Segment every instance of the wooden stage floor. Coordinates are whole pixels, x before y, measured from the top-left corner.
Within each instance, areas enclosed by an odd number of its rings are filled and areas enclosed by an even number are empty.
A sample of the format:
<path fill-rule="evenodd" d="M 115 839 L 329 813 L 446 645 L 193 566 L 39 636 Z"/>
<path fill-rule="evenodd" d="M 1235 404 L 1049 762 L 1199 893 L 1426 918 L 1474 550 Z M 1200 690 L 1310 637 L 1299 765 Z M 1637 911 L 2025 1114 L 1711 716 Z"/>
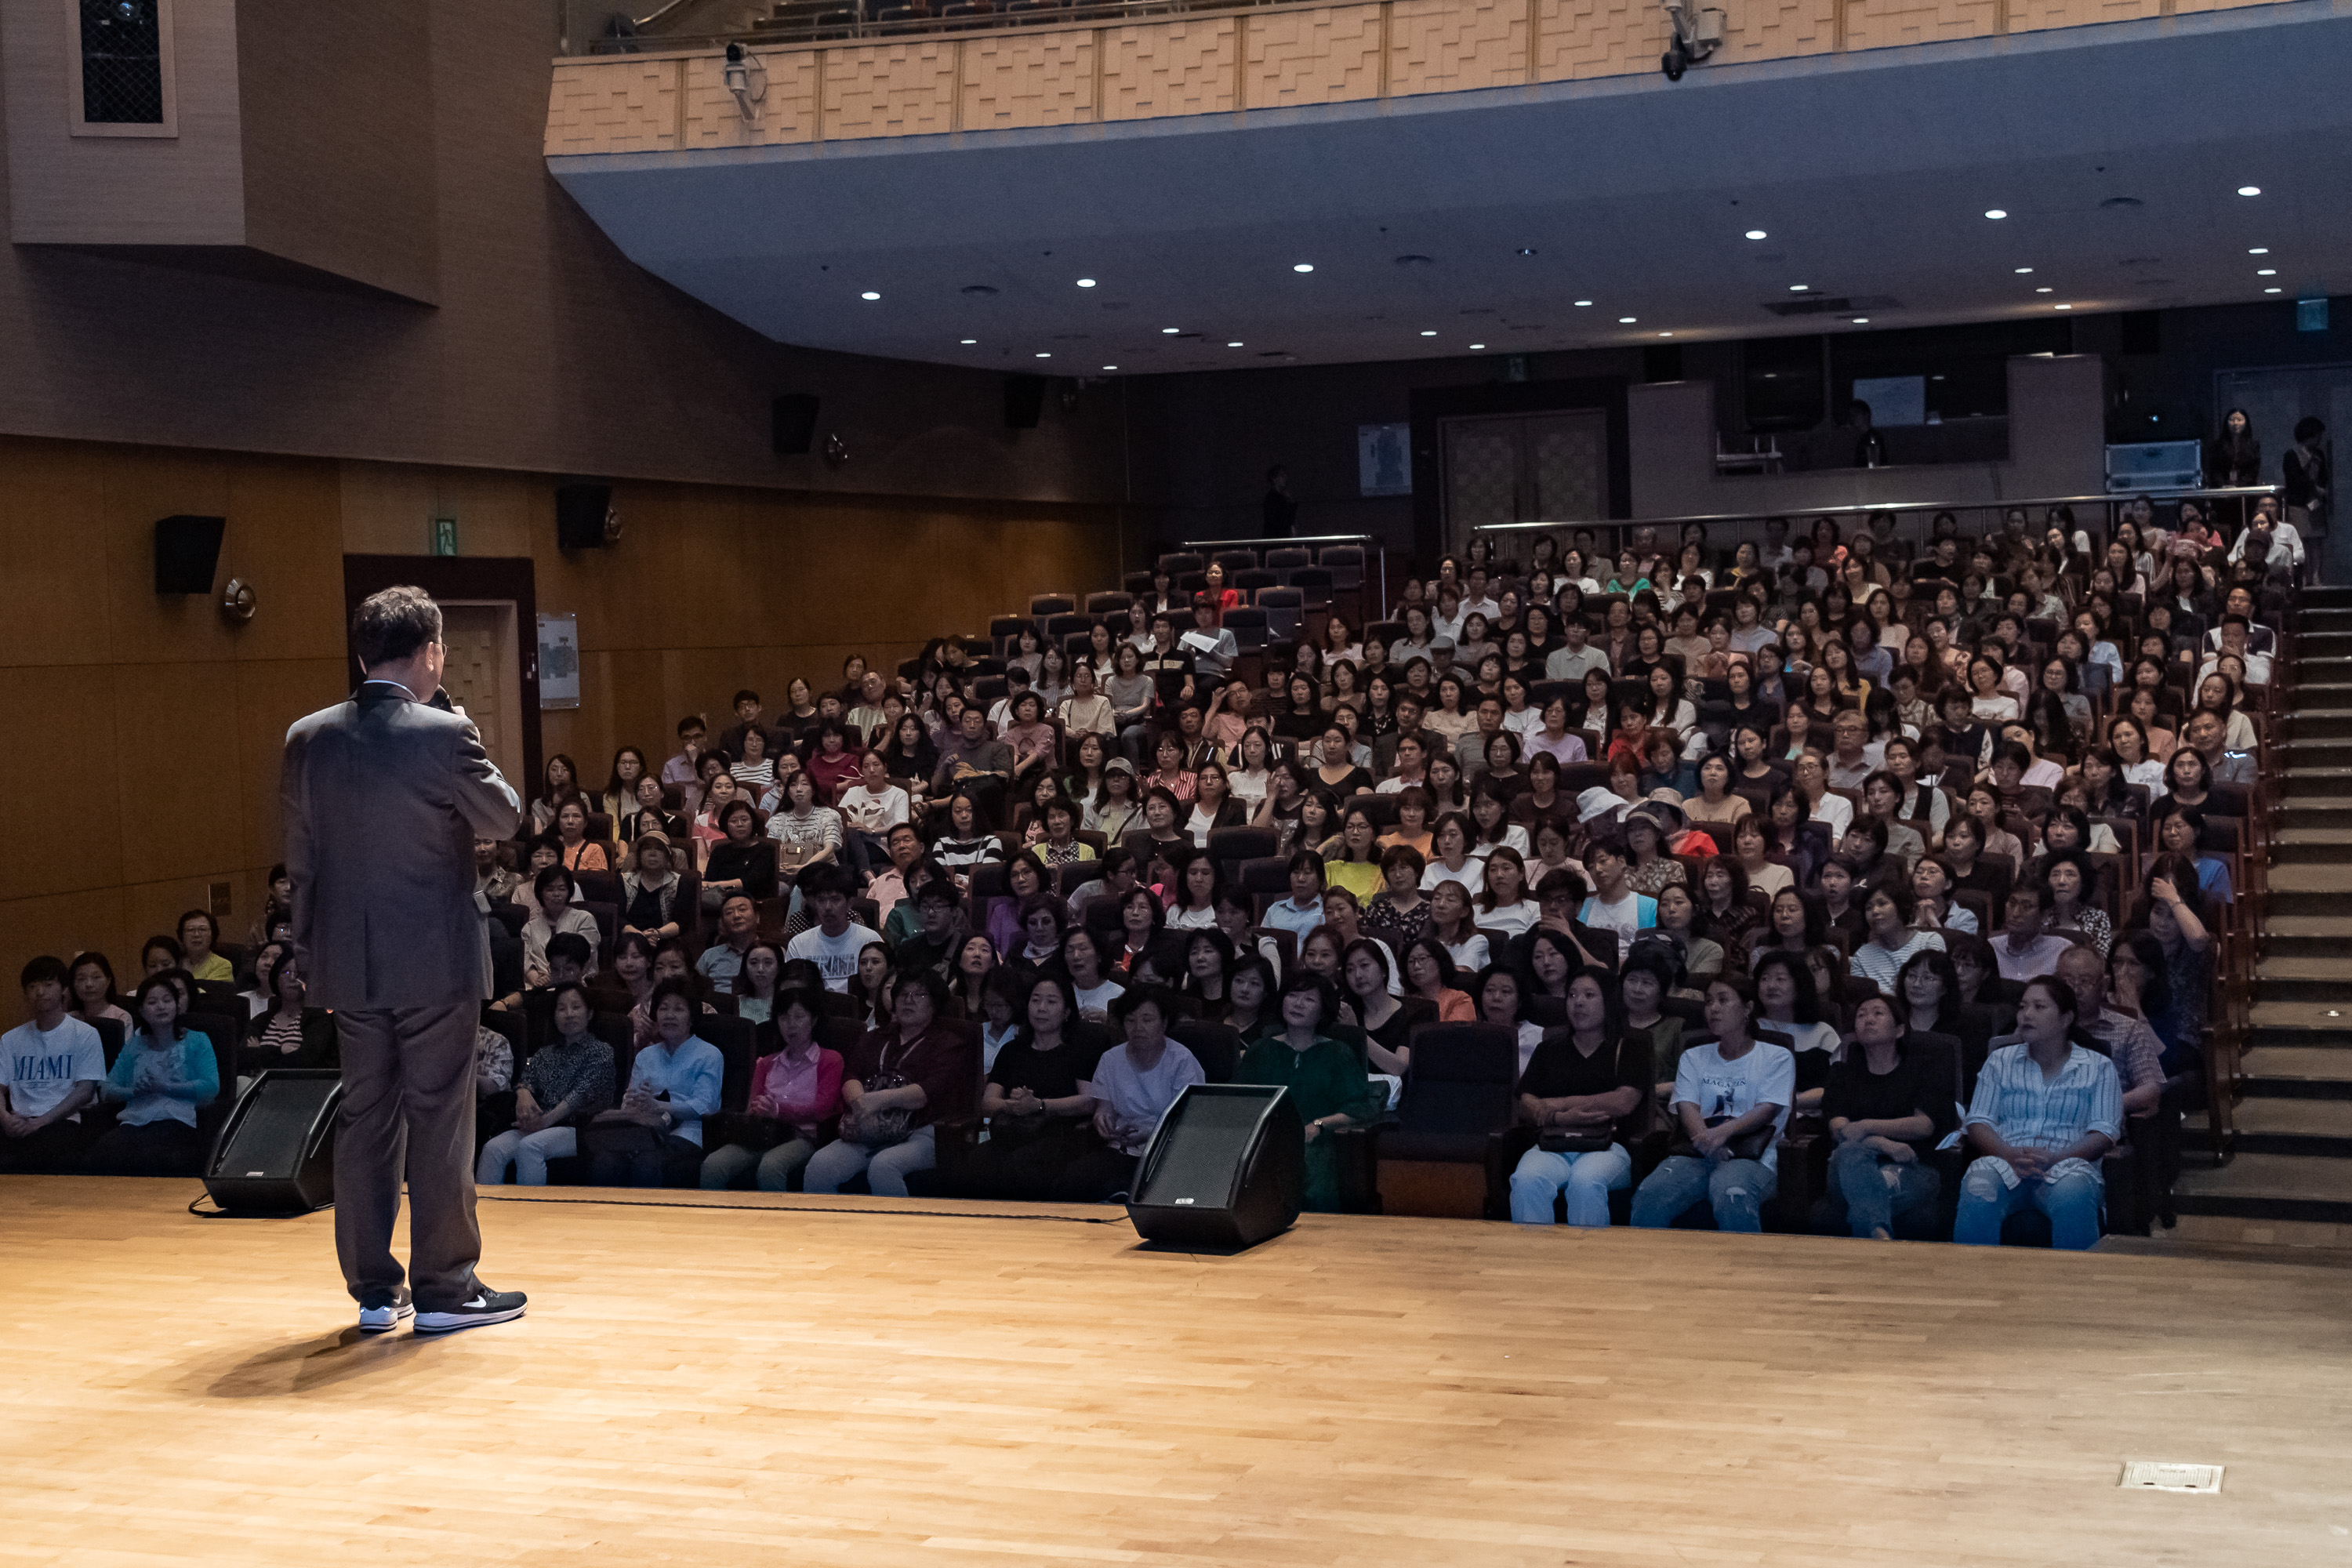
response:
<path fill-rule="evenodd" d="M 1311 1217 L 1286 1237 L 1231 1258 L 1145 1251 L 1129 1227 L 1101 1211 L 899 1204 L 677 1194 L 483 1202 L 488 1280 L 533 1293 L 526 1321 L 443 1339 L 358 1338 L 333 1268 L 331 1220 L 201 1221 L 184 1214 L 194 1183 L 1 1178 L 0 1564 L 539 1565 L 1020 1563 L 1320 1564 L 2275 1564 L 2352 1563 L 2352 1313 L 2343 1271 L 2298 1266 L 1703 1235 L 1534 1231 L 1468 1222 Z M 2126 1458 L 2226 1464 L 2219 1497 L 2119 1491 Z"/>

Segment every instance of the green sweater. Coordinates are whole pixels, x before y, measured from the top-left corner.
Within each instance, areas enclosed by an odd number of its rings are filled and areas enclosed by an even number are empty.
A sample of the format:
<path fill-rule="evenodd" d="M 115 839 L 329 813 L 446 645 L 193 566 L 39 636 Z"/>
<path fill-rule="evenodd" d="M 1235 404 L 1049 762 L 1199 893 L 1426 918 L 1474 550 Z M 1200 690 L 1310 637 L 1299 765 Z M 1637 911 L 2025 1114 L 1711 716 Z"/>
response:
<path fill-rule="evenodd" d="M 1358 1057 L 1345 1045 L 1323 1036 L 1304 1052 L 1294 1049 L 1285 1037 L 1263 1037 L 1244 1050 L 1236 1071 L 1237 1082 L 1287 1087 L 1304 1123 L 1342 1112 L 1355 1119 L 1363 1116 L 1368 1080 Z"/>

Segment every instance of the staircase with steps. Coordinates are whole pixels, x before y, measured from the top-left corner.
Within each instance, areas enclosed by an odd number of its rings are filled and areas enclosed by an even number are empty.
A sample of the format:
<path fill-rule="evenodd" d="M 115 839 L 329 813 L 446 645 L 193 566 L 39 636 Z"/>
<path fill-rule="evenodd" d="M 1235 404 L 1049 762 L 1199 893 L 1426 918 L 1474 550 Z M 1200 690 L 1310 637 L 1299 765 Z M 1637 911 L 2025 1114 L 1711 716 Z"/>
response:
<path fill-rule="evenodd" d="M 2278 743 L 2273 746 L 2267 890 L 2260 901 L 2252 994 L 2226 1160 L 2185 1171 L 2174 1194 L 2179 1214 L 2352 1226 L 2352 589 L 2312 589 L 2299 596 L 2290 664 L 2276 672 Z M 2214 1149 L 2206 1118 L 2197 1117 L 2186 1130 L 2190 1148 Z"/>

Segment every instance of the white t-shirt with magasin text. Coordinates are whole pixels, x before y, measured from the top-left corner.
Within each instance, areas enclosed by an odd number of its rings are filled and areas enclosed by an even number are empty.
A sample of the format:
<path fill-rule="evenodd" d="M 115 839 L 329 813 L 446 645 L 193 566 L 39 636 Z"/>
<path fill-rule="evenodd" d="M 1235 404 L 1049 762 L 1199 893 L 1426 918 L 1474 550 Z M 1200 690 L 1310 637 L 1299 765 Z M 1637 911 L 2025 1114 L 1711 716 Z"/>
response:
<path fill-rule="evenodd" d="M 865 947 L 882 941 L 877 933 L 853 921 L 839 938 L 827 937 L 821 926 L 814 927 L 793 938 L 785 949 L 786 961 L 809 960 L 818 965 L 829 992 L 845 993 L 851 979 L 856 975 L 859 955 Z"/>
<path fill-rule="evenodd" d="M 1785 1129 L 1795 1090 L 1793 1056 L 1787 1048 L 1759 1040 L 1735 1060 L 1724 1060 L 1717 1042 L 1711 1040 L 1685 1050 L 1677 1065 L 1673 1101 L 1696 1105 L 1704 1121 L 1744 1116 L 1758 1105 L 1769 1103 L 1780 1108 L 1773 1123 L 1773 1137 L 1760 1160 L 1767 1168 L 1777 1170 L 1777 1142 Z"/>

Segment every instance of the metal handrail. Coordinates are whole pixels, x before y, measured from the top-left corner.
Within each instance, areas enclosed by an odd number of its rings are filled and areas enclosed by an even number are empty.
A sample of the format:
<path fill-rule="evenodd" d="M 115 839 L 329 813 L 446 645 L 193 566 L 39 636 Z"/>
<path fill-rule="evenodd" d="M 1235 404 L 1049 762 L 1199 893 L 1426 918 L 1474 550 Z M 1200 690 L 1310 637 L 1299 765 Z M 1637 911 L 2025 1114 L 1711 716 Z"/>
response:
<path fill-rule="evenodd" d="M 2282 486 L 2267 485 L 2064 496 L 2005 498 L 1979 501 L 1934 500 L 1858 503 L 1832 506 L 1781 506 L 1741 511 L 1629 519 L 1576 519 L 1473 525 L 1473 532 L 1531 531 L 1569 528 L 1604 528 L 1678 527 L 1690 523 L 1759 521 L 1778 516 L 1790 519 L 1916 512 L 1990 510 L 2063 505 L 2126 504 L 2138 500 L 2164 500 L 2252 498 L 2281 493 Z"/>
<path fill-rule="evenodd" d="M 1260 8 L 1270 0 L 1074 0 L 1040 9 L 1009 13 L 1003 0 L 994 0 L 992 10 L 951 16 L 930 15 L 883 21 L 875 18 L 881 0 L 842 0 L 838 6 L 798 8 L 801 14 L 772 18 L 762 25 L 708 34 L 649 35 L 594 38 L 562 58 L 709 52 L 736 42 L 752 47 L 914 37 L 929 33 L 950 34 L 1118 22 L 1140 16 Z M 667 16 L 680 0 L 655 13 Z"/>

